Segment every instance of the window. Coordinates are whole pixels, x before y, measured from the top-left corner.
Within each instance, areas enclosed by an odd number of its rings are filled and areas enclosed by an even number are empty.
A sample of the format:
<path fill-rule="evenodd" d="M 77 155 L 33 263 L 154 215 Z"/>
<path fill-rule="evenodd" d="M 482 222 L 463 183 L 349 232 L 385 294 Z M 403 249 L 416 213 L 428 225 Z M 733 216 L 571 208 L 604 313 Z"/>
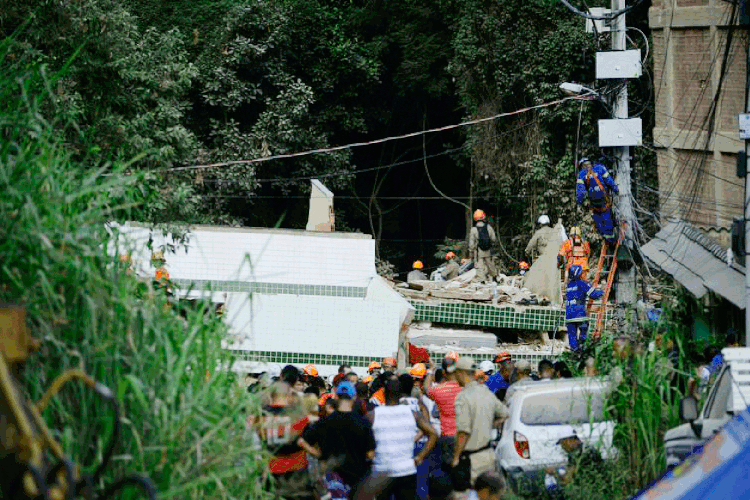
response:
<path fill-rule="evenodd" d="M 604 393 L 600 391 L 582 393 L 584 392 L 572 392 L 537 394 L 524 398 L 520 421 L 526 425 L 561 425 L 574 423 L 603 422 Z"/>

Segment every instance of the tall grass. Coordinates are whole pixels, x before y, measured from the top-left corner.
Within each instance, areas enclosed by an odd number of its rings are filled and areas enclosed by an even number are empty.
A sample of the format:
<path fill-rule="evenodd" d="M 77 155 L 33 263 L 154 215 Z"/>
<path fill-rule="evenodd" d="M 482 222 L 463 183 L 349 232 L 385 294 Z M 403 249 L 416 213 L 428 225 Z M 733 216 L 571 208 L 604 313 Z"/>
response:
<path fill-rule="evenodd" d="M 140 176 L 125 174 L 127 165 L 110 165 L 104 170 L 91 170 L 76 151 L 76 161 L 60 138 L 66 119 L 56 114 L 55 95 L 50 91 L 59 75 L 46 75 L 42 67 L 14 65 L 8 58 L 14 41 L 6 40 L 0 44 L 0 221 L 0 301 L 25 305 L 32 335 L 43 340 L 43 348 L 29 359 L 21 380 L 32 400 L 38 398 L 51 381 L 66 368 L 80 367 L 114 392 L 122 410 L 123 431 L 111 466 L 103 478 L 108 482 L 133 471 L 147 475 L 156 483 L 161 498 L 264 498 L 260 480 L 266 459 L 250 448 L 244 432 L 245 396 L 226 369 L 227 363 L 219 344 L 226 328 L 208 303 L 185 308 L 148 282 L 131 275 L 111 253 L 105 221 L 128 217 L 138 202 Z M 88 470 L 101 459 L 113 423 L 109 409 L 88 389 L 72 381 L 53 401 L 43 415 L 69 456 Z"/>
<path fill-rule="evenodd" d="M 691 366 L 683 346 L 684 329 L 675 324 L 668 310 L 659 324 L 642 330 L 631 337 L 626 350 L 620 354 L 614 349 L 612 332 L 605 334 L 598 343 L 590 344 L 585 356 L 594 357 L 599 373 L 611 380 L 613 389 L 606 400 L 605 417 L 616 422 L 613 443 L 618 451 L 617 459 L 596 472 L 584 472 L 575 476 L 571 484 L 566 487 L 566 498 L 593 500 L 627 499 L 651 483 L 665 472 L 666 466 L 663 439 L 665 431 L 679 424 L 678 401 L 684 394 L 685 381 Z M 676 355 L 671 362 L 667 354 L 667 337 L 677 344 Z M 565 358 L 576 372 L 580 358 L 566 353 Z M 648 350 L 647 345 L 650 340 L 656 340 L 654 350 Z"/>

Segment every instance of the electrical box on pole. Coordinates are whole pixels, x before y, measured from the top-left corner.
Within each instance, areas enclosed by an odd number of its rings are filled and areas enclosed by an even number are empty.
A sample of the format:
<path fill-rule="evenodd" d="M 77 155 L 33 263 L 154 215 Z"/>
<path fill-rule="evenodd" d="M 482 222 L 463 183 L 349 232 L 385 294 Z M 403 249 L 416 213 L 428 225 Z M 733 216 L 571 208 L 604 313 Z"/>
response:
<path fill-rule="evenodd" d="M 639 48 L 634 50 L 630 50 L 599 52 L 596 53 L 596 79 L 625 79 L 638 78 L 642 76 L 642 67 L 641 52 Z"/>
<path fill-rule="evenodd" d="M 639 118 L 620 119 L 607 119 L 598 121 L 599 135 L 599 147 L 638 146 L 642 145 L 642 120 Z"/>

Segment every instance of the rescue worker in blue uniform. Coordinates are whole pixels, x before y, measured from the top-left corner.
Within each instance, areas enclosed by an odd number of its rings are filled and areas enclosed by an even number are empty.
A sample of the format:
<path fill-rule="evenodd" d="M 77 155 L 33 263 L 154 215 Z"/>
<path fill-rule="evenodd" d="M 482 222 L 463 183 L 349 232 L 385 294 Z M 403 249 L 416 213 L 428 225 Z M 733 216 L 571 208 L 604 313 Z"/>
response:
<path fill-rule="evenodd" d="M 581 279 L 582 269 L 581 265 L 571 265 L 569 272 L 569 279 L 566 290 L 565 304 L 566 310 L 566 321 L 569 343 L 572 350 L 578 350 L 585 340 L 589 325 L 589 319 L 586 313 L 586 304 L 589 299 L 595 299 L 599 298 L 603 295 L 603 291 L 597 288 L 593 288 L 587 281 Z"/>
<path fill-rule="evenodd" d="M 582 205 L 586 199 L 588 199 L 594 223 L 598 231 L 610 246 L 614 246 L 617 241 L 616 225 L 611 208 L 611 195 L 619 192 L 619 188 L 605 166 L 599 162 L 594 163 L 589 158 L 583 157 L 579 163 L 581 169 L 578 175 L 576 189 L 576 197 L 577 203 Z"/>

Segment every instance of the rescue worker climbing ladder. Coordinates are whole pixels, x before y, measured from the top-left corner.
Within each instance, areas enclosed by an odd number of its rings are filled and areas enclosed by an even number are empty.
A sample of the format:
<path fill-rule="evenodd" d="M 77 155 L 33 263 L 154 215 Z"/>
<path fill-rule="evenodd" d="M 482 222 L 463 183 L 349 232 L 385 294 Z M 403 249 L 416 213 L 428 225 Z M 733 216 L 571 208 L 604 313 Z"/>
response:
<path fill-rule="evenodd" d="M 611 207 L 611 195 L 619 192 L 619 188 L 605 166 L 599 162 L 594 163 L 588 158 L 584 157 L 580 161 L 581 170 L 578 175 L 576 190 L 576 200 L 579 205 L 583 205 L 586 199 L 588 199 L 593 221 L 597 230 L 609 245 L 614 247 L 617 240 L 616 224 Z"/>

